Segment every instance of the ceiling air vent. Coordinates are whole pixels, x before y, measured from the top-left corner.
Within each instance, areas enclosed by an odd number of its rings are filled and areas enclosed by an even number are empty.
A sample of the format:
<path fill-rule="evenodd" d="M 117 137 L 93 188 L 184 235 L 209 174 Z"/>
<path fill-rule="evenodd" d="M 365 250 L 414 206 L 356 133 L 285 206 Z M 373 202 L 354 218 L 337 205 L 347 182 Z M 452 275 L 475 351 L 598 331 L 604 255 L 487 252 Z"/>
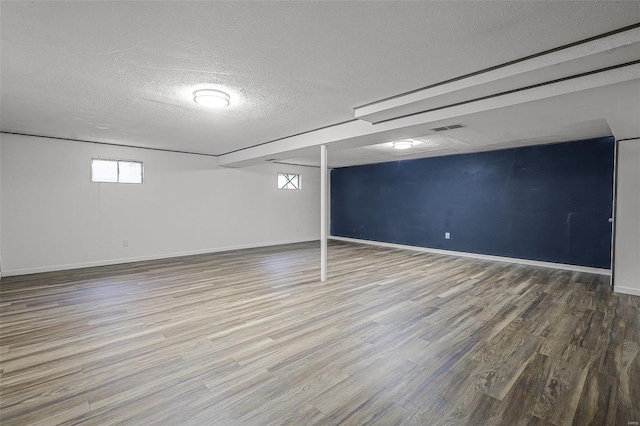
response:
<path fill-rule="evenodd" d="M 439 127 L 430 129 L 431 130 L 438 132 L 444 131 L 447 130 L 452 130 L 461 128 L 466 127 L 465 125 L 461 124 L 454 124 L 452 125 Z"/>

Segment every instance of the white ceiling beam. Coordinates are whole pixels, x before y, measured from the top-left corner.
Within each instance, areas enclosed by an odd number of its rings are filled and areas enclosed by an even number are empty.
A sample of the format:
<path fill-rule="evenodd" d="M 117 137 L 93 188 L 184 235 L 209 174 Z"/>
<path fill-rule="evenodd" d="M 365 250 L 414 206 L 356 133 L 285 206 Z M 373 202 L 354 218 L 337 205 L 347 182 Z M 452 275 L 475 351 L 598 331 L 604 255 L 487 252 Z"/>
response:
<path fill-rule="evenodd" d="M 526 87 L 559 79 L 640 59 L 640 28 L 633 28 L 622 32 L 537 56 L 489 71 L 390 98 L 355 108 L 355 117 L 361 120 L 375 123 L 468 100 Z"/>
<path fill-rule="evenodd" d="M 372 124 L 359 120 L 287 138 L 220 156 L 218 160 L 221 166 L 239 167 L 261 163 L 268 159 L 292 158 L 307 153 L 309 148 L 325 144 L 329 147 L 349 148 L 387 142 L 398 139 L 421 136 L 433 133 L 429 129 L 454 122 L 458 118 L 467 115 L 502 108 L 506 108 L 521 104 L 615 84 L 640 78 L 640 63 L 561 81 L 507 94 L 422 113 L 377 124 Z"/>

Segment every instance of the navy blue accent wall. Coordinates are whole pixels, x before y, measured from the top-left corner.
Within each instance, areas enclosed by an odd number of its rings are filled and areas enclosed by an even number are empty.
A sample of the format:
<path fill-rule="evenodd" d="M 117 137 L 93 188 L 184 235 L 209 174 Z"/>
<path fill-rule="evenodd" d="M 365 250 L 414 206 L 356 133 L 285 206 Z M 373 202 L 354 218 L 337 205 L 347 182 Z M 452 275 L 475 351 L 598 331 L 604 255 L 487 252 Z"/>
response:
<path fill-rule="evenodd" d="M 600 138 L 589 140 L 495 151 L 339 168 L 331 171 L 331 235 L 424 247 L 603 268 L 610 268 L 611 225 L 608 221 L 612 213 L 613 164 L 614 138 Z M 452 239 L 445 239 L 445 232 L 450 232 Z"/>

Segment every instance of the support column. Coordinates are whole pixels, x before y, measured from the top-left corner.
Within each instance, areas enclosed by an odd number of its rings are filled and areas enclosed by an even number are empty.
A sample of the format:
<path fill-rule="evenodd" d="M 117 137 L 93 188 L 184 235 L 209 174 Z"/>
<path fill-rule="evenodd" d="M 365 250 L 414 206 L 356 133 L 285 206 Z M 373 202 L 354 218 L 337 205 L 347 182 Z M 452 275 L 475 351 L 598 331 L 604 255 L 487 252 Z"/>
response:
<path fill-rule="evenodd" d="M 326 145 L 321 145 L 320 149 L 321 161 L 321 181 L 320 194 L 321 198 L 320 207 L 321 210 L 320 215 L 320 231 L 321 253 L 321 281 L 326 281 L 327 277 L 327 150 Z"/>

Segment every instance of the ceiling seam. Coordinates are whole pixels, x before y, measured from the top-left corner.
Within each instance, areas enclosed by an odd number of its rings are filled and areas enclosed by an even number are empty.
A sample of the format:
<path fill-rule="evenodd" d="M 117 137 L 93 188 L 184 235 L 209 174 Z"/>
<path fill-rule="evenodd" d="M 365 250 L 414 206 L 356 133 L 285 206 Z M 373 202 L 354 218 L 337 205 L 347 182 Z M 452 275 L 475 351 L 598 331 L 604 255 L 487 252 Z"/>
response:
<path fill-rule="evenodd" d="M 272 161 L 268 163 L 277 164 L 293 166 L 306 167 L 316 168 L 320 168 L 320 166 L 309 165 L 292 163 L 276 161 Z"/>
<path fill-rule="evenodd" d="M 212 157 L 216 158 L 220 155 L 208 154 L 186 151 L 173 150 L 160 148 L 144 147 L 132 145 L 112 143 L 78 139 L 60 137 L 39 135 L 35 134 L 6 131 L 0 131 L 0 134 L 5 134 L 21 136 L 35 137 L 76 142 L 88 143 L 118 147 L 122 147 L 148 150 L 166 152 Z"/>

